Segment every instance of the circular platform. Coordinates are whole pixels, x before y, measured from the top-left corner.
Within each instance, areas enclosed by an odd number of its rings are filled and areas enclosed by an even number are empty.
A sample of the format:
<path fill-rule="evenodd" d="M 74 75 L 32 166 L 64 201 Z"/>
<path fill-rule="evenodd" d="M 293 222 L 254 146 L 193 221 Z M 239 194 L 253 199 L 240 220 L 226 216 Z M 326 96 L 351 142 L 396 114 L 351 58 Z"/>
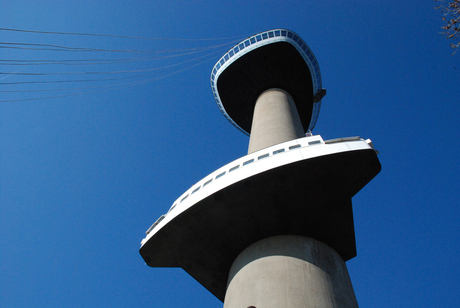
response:
<path fill-rule="evenodd" d="M 305 131 L 312 130 L 316 123 L 322 98 L 326 92 L 322 87 L 321 76 L 317 60 L 305 42 L 294 32 L 284 29 L 277 29 L 257 34 L 243 41 L 231 49 L 217 62 L 212 71 L 211 78 L 211 85 L 215 99 L 224 116 L 236 127 L 246 134 L 250 134 L 255 103 L 261 93 L 271 88 L 277 88 L 287 91 L 293 98 L 303 126 Z"/>
<path fill-rule="evenodd" d="M 238 254 L 250 245 L 262 239 L 278 235 L 297 235 L 312 238 L 322 242 L 335 250 L 345 261 L 353 258 L 356 254 L 351 198 L 377 174 L 381 168 L 375 150 L 362 139 L 352 141 L 324 143 L 315 136 L 283 143 L 248 155 L 217 170 L 179 197 L 164 219 L 151 231 L 143 242 L 140 253 L 150 267 L 181 267 L 223 302 L 230 267 Z M 303 146 L 297 147 L 298 142 L 302 142 Z"/>

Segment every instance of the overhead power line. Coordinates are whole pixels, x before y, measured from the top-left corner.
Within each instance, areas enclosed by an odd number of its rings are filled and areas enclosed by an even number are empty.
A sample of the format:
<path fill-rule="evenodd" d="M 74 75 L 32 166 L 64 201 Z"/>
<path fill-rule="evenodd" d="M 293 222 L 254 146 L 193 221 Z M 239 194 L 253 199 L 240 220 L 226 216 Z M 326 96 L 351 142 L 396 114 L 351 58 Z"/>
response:
<path fill-rule="evenodd" d="M 196 48 L 192 48 L 171 50 L 165 49 L 130 50 L 108 49 L 95 48 L 81 47 L 72 47 L 59 45 L 49 44 L 34 43 L 12 42 L 1 42 L 0 40 L 0 45 L 7 45 L 5 46 L 0 46 L 0 48 L 20 49 L 33 50 L 63 51 L 82 52 L 109 52 L 132 53 L 146 54 L 169 53 L 191 51 L 202 51 L 219 48 L 225 46 L 235 43 L 236 41 L 230 42 L 223 44 L 204 47 Z M 46 48 L 39 48 L 44 47 Z"/>
<path fill-rule="evenodd" d="M 102 72 L 104 71 L 74 72 L 68 72 L 62 73 L 64 72 L 44 73 L 30 73 L 8 72 L 0 72 L 0 75 L 10 75 L 33 76 L 37 76 L 60 75 L 91 75 L 110 74 L 133 73 L 147 72 L 156 71 L 169 68 L 178 66 L 187 63 L 192 62 L 205 57 L 209 57 L 211 55 L 216 53 L 216 52 L 208 54 L 188 60 L 177 63 L 171 65 L 154 68 L 148 69 L 135 70 L 115 71 L 110 71 Z"/>
<path fill-rule="evenodd" d="M 119 35 L 105 34 L 89 33 L 67 32 L 48 31 L 30 30 L 21 29 L 7 28 L 0 28 L 0 31 L 8 31 L 28 33 L 50 34 L 57 35 L 66 35 L 89 36 L 106 37 L 121 38 L 132 39 L 151 40 L 174 41 L 201 41 L 218 40 L 222 40 L 235 39 L 238 37 L 231 37 L 209 38 L 196 39 L 172 38 L 159 38 L 145 37 L 131 36 Z"/>
<path fill-rule="evenodd" d="M 114 89 L 118 89 L 148 83 L 153 81 L 162 79 L 179 73 L 186 70 L 190 69 L 206 62 L 211 59 L 207 59 L 205 60 L 193 65 L 180 70 L 174 71 L 166 75 L 158 76 L 144 80 L 133 83 L 124 84 L 118 85 L 111 85 L 96 87 L 103 89 L 98 91 L 84 92 L 66 94 L 55 96 L 39 97 L 23 99 L 1 100 L 0 99 L 0 103 L 15 102 L 22 102 L 27 101 L 40 100 L 54 98 L 59 98 L 79 95 L 92 94 L 104 92 L 109 91 Z M 68 89 L 71 90 L 73 89 Z"/>
<path fill-rule="evenodd" d="M 15 35 L 18 39 L 0 41 L 0 49 L 15 49 L 19 51 L 12 53 L 16 59 L 10 59 L 3 57 L 0 61 L 0 103 L 31 101 L 103 92 L 111 90 L 145 84 L 171 76 L 192 68 L 211 60 L 242 39 L 223 38 L 189 39 L 157 38 L 104 34 L 29 30 L 8 28 L 0 28 L 0 31 L 8 31 L 22 35 Z M 88 41 L 101 45 L 100 39 L 96 41 L 86 40 L 86 46 L 81 46 L 82 41 L 67 37 L 66 41 L 71 43 L 60 44 L 56 38 L 54 41 L 45 35 L 72 35 L 160 41 L 171 41 L 168 46 L 159 42 L 146 46 L 145 42 L 139 42 L 139 48 L 130 40 L 128 48 L 134 49 L 117 48 L 89 45 Z M 33 97 L 33 93 L 42 93 L 45 92 L 61 92 L 61 95 L 53 96 Z M 88 65 L 108 65 L 101 69 L 89 69 Z M 31 36 L 34 40 L 39 37 L 48 41 L 42 43 L 30 41 Z M 166 60 L 167 58 L 171 60 L 154 64 L 146 61 Z M 66 51 L 66 57 L 51 52 Z M 172 41 L 181 41 L 186 42 L 180 47 Z M 23 36 L 24 33 L 40 34 L 44 35 Z M 129 57 L 128 53 L 142 55 Z M 160 46 L 164 48 L 142 49 Z M 51 80 L 47 76 L 58 76 Z M 219 42 L 210 42 L 213 40 L 222 40 Z M 20 69 L 13 70 L 13 65 Z M 84 78 L 89 75 L 95 76 L 90 78 Z M 52 87 L 53 83 L 61 86 Z M 117 77 L 107 76 L 117 74 Z M 113 40 L 103 44 L 114 42 Z M 73 69 L 76 65 L 79 69 Z"/>

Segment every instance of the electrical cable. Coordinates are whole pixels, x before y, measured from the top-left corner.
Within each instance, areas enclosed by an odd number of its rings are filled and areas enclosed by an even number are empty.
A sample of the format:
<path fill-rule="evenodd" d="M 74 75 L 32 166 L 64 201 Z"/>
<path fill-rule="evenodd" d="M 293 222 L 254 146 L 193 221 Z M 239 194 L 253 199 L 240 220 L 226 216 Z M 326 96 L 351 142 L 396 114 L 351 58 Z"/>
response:
<path fill-rule="evenodd" d="M 32 30 L 18 29 L 10 28 L 0 28 L 0 31 L 10 31 L 14 32 L 33 33 L 42 34 L 65 35 L 89 36 L 105 37 L 122 38 L 131 39 L 150 40 L 173 41 L 199 41 L 220 40 L 224 40 L 238 38 L 236 37 L 210 38 L 198 39 L 185 39 L 163 38 L 142 37 L 132 36 L 119 35 L 105 34 L 88 33 L 68 32 L 46 31 Z"/>

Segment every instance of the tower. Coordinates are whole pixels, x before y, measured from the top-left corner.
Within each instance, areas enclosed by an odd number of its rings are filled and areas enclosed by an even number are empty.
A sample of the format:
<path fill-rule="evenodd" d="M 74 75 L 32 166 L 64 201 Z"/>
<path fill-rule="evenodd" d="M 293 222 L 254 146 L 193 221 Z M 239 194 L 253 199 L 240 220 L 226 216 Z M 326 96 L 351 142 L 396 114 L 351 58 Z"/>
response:
<path fill-rule="evenodd" d="M 358 307 L 345 262 L 356 255 L 351 198 L 379 172 L 381 167 L 371 141 L 356 137 L 323 140 L 319 135 L 309 134 L 316 122 L 324 93 L 318 62 L 310 49 L 296 33 L 285 29 L 277 29 L 257 34 L 243 41 L 228 51 L 214 66 L 211 76 L 211 87 L 218 106 L 226 118 L 237 128 L 250 136 L 248 154 L 220 168 L 198 182 L 177 199 L 166 214 L 161 216 L 149 229 L 139 251 L 148 265 L 154 267 L 181 267 L 223 302 L 225 308 L 250 307 Z"/>

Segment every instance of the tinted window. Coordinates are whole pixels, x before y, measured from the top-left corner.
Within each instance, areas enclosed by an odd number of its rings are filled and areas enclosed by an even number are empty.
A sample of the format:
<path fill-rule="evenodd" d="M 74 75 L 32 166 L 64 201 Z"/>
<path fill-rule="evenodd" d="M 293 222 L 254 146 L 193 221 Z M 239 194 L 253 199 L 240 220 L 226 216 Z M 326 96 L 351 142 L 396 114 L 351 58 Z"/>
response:
<path fill-rule="evenodd" d="M 262 155 L 258 157 L 259 160 L 265 158 L 269 156 L 268 152 L 267 154 Z"/>

